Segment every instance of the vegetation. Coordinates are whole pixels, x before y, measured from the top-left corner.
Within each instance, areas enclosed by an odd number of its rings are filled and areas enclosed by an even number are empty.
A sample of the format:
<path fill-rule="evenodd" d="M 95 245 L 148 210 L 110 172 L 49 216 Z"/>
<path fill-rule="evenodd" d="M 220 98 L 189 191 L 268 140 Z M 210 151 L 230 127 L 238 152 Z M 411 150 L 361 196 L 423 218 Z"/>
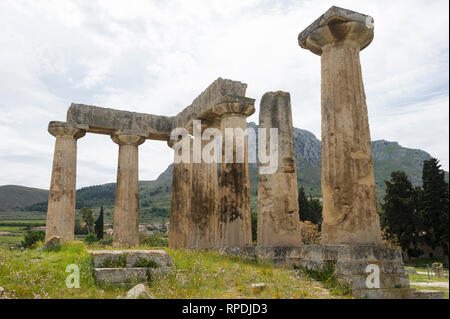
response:
<path fill-rule="evenodd" d="M 424 162 L 422 180 L 423 178 L 423 190 L 421 195 L 422 199 L 425 236 L 424 235 L 425 242 L 433 248 L 441 246 L 448 257 L 449 245 L 449 186 L 445 179 L 445 175 L 444 171 L 440 169 L 439 161 L 433 158 Z"/>
<path fill-rule="evenodd" d="M 336 294 L 332 297 L 322 284 L 300 272 L 287 269 L 275 268 L 270 262 L 227 256 L 218 252 L 204 251 L 171 250 L 166 250 L 172 258 L 175 266 L 174 271 L 164 276 L 152 278 L 149 289 L 156 298 L 182 298 L 186 299 L 195 298 L 350 298 L 350 296 Z M 0 249 L 0 286 L 4 288 L 6 296 L 12 298 L 108 298 L 114 299 L 126 295 L 127 289 L 109 286 L 97 286 L 92 275 L 93 267 L 91 259 L 87 252 L 86 244 L 79 242 L 70 244 L 63 244 L 59 252 L 49 252 L 30 249 L 11 251 L 4 249 Z M 66 287 L 66 279 L 68 275 L 65 268 L 72 263 L 80 267 L 80 288 L 71 289 Z M 251 283 L 266 283 L 267 287 L 260 291 L 253 291 Z M 147 245 L 138 249 L 150 249 Z"/>
<path fill-rule="evenodd" d="M 305 268 L 302 268 L 303 272 L 309 276 L 323 283 L 326 288 L 329 289 L 332 294 L 339 295 L 351 295 L 352 292 L 348 284 L 343 281 L 335 276 L 334 272 L 335 268 L 335 264 L 332 262 L 327 262 L 323 269 L 319 270 L 313 270 Z"/>
<path fill-rule="evenodd" d="M 140 240 L 139 240 L 141 245 L 145 245 L 153 247 L 168 247 L 168 239 L 166 235 L 161 234 L 153 235 L 149 235 L 141 232 L 140 235 Z"/>
<path fill-rule="evenodd" d="M 101 206 L 100 213 L 98 219 L 96 220 L 94 229 L 96 235 L 99 240 L 103 239 L 104 233 L 104 211 L 103 206 Z"/>
<path fill-rule="evenodd" d="M 112 258 L 110 258 L 106 259 L 101 265 L 100 268 L 125 268 L 126 266 L 126 259 L 125 255 L 121 254 L 116 260 Z"/>
<path fill-rule="evenodd" d="M 19 210 L 23 208 L 39 202 L 46 201 L 48 198 L 48 191 L 46 190 L 21 186 L 13 185 L 6 185 L 4 186 L 0 186 L 0 211 L 15 210 Z"/>
<path fill-rule="evenodd" d="M 392 172 L 390 182 L 386 181 L 386 193 L 382 207 L 381 223 L 384 225 L 386 234 L 388 238 L 395 238 L 399 243 L 403 251 L 407 252 L 409 256 L 419 256 L 417 245 L 421 242 L 420 232 L 423 227 L 422 217 L 419 206 L 419 192 L 417 187 L 413 187 L 405 173 L 401 172 Z"/>
<path fill-rule="evenodd" d="M 87 233 L 89 234 L 93 231 L 94 223 L 93 211 L 87 207 L 83 207 L 78 213 L 81 217 L 82 220 L 85 224 L 86 230 L 87 228 Z"/>
<path fill-rule="evenodd" d="M 95 233 L 90 233 L 92 234 L 88 234 L 85 238 L 86 239 L 84 239 L 86 243 L 91 244 L 98 241 L 98 239 Z"/>
<path fill-rule="evenodd" d="M 33 231 L 26 233 L 26 234 L 23 241 L 22 240 L 21 246 L 25 248 L 30 248 L 34 246 L 37 242 L 40 242 L 44 240 L 45 238 L 45 232 L 43 231 Z"/>
<path fill-rule="evenodd" d="M 400 171 L 392 172 L 391 177 L 391 181 L 386 181 L 386 193 L 382 206 L 381 217 L 381 221 L 385 234 L 387 238 L 394 239 L 400 243 L 402 250 L 407 252 L 410 257 L 418 257 L 423 253 L 420 248 L 420 244 L 426 244 L 433 248 L 442 247 L 445 253 L 448 254 L 449 244 L 449 186 L 445 179 L 445 172 L 440 169 L 439 163 L 436 159 L 424 160 L 423 171 L 423 188 L 413 186 L 404 172 Z"/>
<path fill-rule="evenodd" d="M 315 244 L 319 244 L 320 240 L 321 234 L 319 230 L 319 225 L 313 224 L 313 223 L 309 221 L 304 221 L 306 222 L 300 222 L 301 236 L 303 244 L 308 244 L 306 245 Z"/>
<path fill-rule="evenodd" d="M 322 205 L 318 199 L 313 199 L 311 193 L 309 201 L 307 198 L 303 187 L 300 187 L 298 193 L 299 213 L 301 221 L 308 221 L 314 224 L 318 225 L 318 229 L 320 229 L 322 221 Z"/>

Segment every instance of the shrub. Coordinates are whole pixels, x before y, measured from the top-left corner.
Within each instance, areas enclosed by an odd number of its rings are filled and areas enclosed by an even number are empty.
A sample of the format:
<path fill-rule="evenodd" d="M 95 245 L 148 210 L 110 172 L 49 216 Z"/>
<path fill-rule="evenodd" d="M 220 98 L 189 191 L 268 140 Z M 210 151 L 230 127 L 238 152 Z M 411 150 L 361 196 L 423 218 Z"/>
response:
<path fill-rule="evenodd" d="M 149 235 L 142 233 L 140 233 L 140 244 L 147 245 L 153 247 L 168 247 L 168 238 L 163 235 Z"/>
<path fill-rule="evenodd" d="M 84 240 L 89 244 L 91 244 L 98 241 L 98 239 L 95 233 L 90 233 L 92 234 L 87 235 Z"/>
<path fill-rule="evenodd" d="M 112 245 L 113 241 L 113 237 L 110 235 L 105 235 L 103 239 L 99 240 L 99 244 L 106 245 Z"/>
<path fill-rule="evenodd" d="M 309 221 L 303 221 L 305 222 L 300 222 L 301 231 L 302 241 L 305 244 L 315 244 L 319 243 L 321 234 L 318 229 L 319 227 L 320 226 Z"/>
<path fill-rule="evenodd" d="M 30 248 L 38 242 L 44 241 L 45 237 L 45 232 L 43 231 L 33 231 L 26 233 L 24 239 L 21 243 L 21 246 L 25 248 Z"/>

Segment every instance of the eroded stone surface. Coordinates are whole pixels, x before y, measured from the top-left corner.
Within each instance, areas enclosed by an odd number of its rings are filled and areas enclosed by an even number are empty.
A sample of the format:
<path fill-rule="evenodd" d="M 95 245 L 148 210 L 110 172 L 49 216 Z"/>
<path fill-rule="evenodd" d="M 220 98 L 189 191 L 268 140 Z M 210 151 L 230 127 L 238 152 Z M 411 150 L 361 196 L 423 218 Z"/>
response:
<path fill-rule="evenodd" d="M 75 217 L 76 179 L 77 153 L 77 140 L 85 135 L 85 131 L 61 122 L 50 122 L 48 129 L 49 133 L 56 137 L 55 143 L 51 181 L 48 204 L 46 228 L 46 240 L 53 236 L 58 236 L 63 241 L 73 241 L 74 237 Z"/>
<path fill-rule="evenodd" d="M 130 247 L 139 245 L 139 192 L 138 165 L 138 146 L 144 142 L 145 138 L 133 135 L 121 135 L 117 136 L 112 136 L 113 141 L 119 145 L 118 167 L 114 216 L 114 233 L 113 246 L 128 246 Z"/>
<path fill-rule="evenodd" d="M 261 102 L 259 117 L 259 129 L 266 129 L 266 153 L 270 149 L 269 145 L 270 137 L 270 128 L 274 128 L 278 129 L 278 168 L 274 174 L 262 174 L 260 168 L 264 166 L 263 162 L 259 164 L 260 169 L 258 189 L 258 236 L 257 241 L 259 246 L 273 246 L 277 247 L 286 246 L 299 246 L 301 243 L 301 237 L 299 219 L 298 196 L 296 166 L 294 148 L 294 140 L 290 99 L 289 93 L 280 91 L 276 92 L 269 92 L 263 95 Z"/>
<path fill-rule="evenodd" d="M 192 163 L 192 174 L 191 197 L 190 224 L 191 226 L 190 230 L 188 248 L 213 248 L 216 246 L 218 222 L 218 190 L 217 167 L 217 162 L 207 163 L 202 160 L 201 163 Z M 202 140 L 201 143 L 202 150 L 209 141 Z"/>
<path fill-rule="evenodd" d="M 170 217 L 169 226 L 169 248 L 187 248 L 189 244 L 190 229 L 191 221 L 190 217 L 191 207 L 192 168 L 193 164 L 181 162 L 177 163 L 174 160 L 173 169 L 171 195 Z M 182 153 L 180 149 L 175 151 Z"/>
<path fill-rule="evenodd" d="M 250 199 L 250 189 L 247 142 L 247 137 L 244 137 L 243 149 L 237 149 L 236 139 L 228 135 L 229 141 L 227 142 L 227 136 L 225 133 L 225 128 L 240 128 L 243 133 L 246 129 L 246 117 L 244 114 L 232 113 L 222 115 L 221 124 L 222 137 L 222 163 L 220 163 L 219 185 L 218 238 L 218 247 L 231 246 L 235 246 L 240 247 L 252 245 L 251 222 Z M 244 163 L 236 163 L 235 159 L 232 164 L 226 162 L 225 157 L 226 143 L 231 143 L 228 145 L 234 145 L 233 150 L 234 159 L 241 150 L 243 153 Z"/>
<path fill-rule="evenodd" d="M 359 56 L 360 50 L 369 44 L 373 36 L 373 25 L 367 25 L 361 22 L 366 16 L 346 10 L 333 7 L 326 18 L 322 18 L 304 31 L 299 38 L 301 46 L 321 55 L 322 89 L 322 183 L 323 205 L 322 244 L 381 244 L 380 225 L 376 198 L 367 109 Z"/>

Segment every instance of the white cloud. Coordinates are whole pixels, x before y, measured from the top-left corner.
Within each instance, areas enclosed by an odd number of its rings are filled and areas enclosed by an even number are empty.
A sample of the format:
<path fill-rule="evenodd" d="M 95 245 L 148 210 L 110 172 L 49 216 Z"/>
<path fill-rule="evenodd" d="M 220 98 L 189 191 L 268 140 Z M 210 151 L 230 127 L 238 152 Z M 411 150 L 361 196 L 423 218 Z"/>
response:
<path fill-rule="evenodd" d="M 282 90 L 291 92 L 294 126 L 309 130 L 320 137 L 320 58 L 298 46 L 296 35 L 333 4 L 372 15 L 375 20 L 375 40 L 361 55 L 371 130 L 373 139 L 397 140 L 403 146 L 424 149 L 441 160 L 444 167 L 449 169 L 448 140 L 448 1 L 301 1 L 164 1 L 33 1 L 5 0 L 0 2 L 0 131 L 0 184 L 17 184 L 49 188 L 54 138 L 46 130 L 49 120 L 65 120 L 66 111 L 71 102 L 99 105 L 154 114 L 174 115 L 187 105 L 218 76 L 246 82 L 248 86 L 247 95 L 256 99 L 257 110 L 260 98 L 267 91 Z M 89 134 L 78 142 L 78 187 L 116 181 L 117 147 L 108 137 Z M 172 160 L 172 153 L 164 142 L 148 141 L 140 147 L 140 179 L 155 179 Z M 257 113 L 248 120 L 259 122 Z"/>

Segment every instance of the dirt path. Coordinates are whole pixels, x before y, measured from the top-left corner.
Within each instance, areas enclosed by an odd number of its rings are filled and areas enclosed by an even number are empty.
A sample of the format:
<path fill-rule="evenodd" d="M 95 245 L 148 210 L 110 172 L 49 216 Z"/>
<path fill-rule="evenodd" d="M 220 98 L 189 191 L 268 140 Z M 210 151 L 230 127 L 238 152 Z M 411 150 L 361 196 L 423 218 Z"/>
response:
<path fill-rule="evenodd" d="M 427 283 L 423 282 L 411 282 L 410 285 L 420 286 L 427 287 L 434 287 L 449 288 L 449 282 L 431 282 Z"/>

